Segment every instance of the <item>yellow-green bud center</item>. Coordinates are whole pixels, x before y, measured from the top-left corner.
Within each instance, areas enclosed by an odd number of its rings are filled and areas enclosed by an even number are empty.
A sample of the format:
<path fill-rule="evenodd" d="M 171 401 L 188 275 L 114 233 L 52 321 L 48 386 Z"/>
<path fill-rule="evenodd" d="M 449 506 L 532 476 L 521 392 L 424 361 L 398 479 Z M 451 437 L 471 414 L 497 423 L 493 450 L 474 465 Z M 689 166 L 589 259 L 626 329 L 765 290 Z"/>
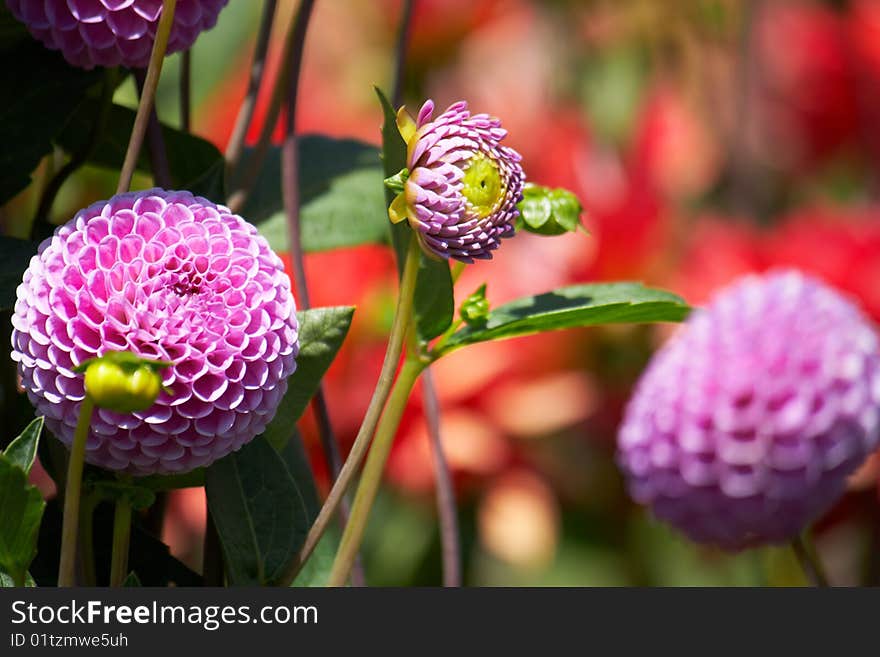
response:
<path fill-rule="evenodd" d="M 161 390 L 161 378 L 154 368 L 145 364 L 132 369 L 113 362 L 97 360 L 86 368 L 84 384 L 86 391 L 97 407 L 123 413 L 146 410 L 153 405 Z"/>
<path fill-rule="evenodd" d="M 487 216 L 496 210 L 502 196 L 502 180 L 497 164 L 485 154 L 477 153 L 464 170 L 462 193 L 469 205 L 471 210 L 481 218 Z"/>

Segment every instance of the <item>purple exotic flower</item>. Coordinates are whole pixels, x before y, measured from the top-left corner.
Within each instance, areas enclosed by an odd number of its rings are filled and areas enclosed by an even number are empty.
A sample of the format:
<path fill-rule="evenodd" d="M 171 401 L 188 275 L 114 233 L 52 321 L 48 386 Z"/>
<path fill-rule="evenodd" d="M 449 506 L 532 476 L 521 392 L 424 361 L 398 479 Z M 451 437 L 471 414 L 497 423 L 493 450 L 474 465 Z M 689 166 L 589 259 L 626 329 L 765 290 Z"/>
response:
<path fill-rule="evenodd" d="M 465 101 L 456 102 L 433 121 L 434 104 L 429 99 L 422 107 L 415 122 L 402 107 L 398 114 L 398 127 L 407 145 L 407 170 L 403 173 L 403 190 L 391 205 L 389 215 L 395 223 L 407 218 L 428 254 L 470 263 L 475 259 L 489 259 L 502 238 L 512 236 L 524 185 L 524 174 L 520 164 L 521 156 L 514 150 L 499 143 L 507 134 L 498 120 L 485 114 L 471 115 Z"/>
<path fill-rule="evenodd" d="M 125 414 L 100 408 L 95 411 L 87 446 L 87 461 L 100 466 L 137 475 L 183 472 L 208 464 L 243 446 L 266 428 L 287 388 L 287 377 L 295 370 L 298 349 L 295 305 L 282 263 L 254 227 L 227 209 L 190 193 L 154 189 L 118 195 L 82 210 L 41 244 L 18 289 L 13 324 L 13 356 L 29 399 L 46 418 L 47 427 L 64 442 L 70 445 L 84 393 L 83 375 L 73 372 L 82 362 L 115 351 L 128 351 L 141 358 L 172 362 L 161 373 L 165 389 L 148 409 Z"/>
<path fill-rule="evenodd" d="M 637 501 L 651 506 L 655 514 L 676 526 L 694 540 L 733 549 L 790 539 L 837 500 L 844 490 L 845 478 L 878 446 L 878 405 L 880 401 L 880 357 L 876 335 L 860 311 L 832 289 L 793 270 L 747 276 L 720 292 L 705 310 L 696 310 L 681 330 L 657 353 L 636 387 L 619 434 L 619 463 L 629 479 L 630 492 Z"/>
<path fill-rule="evenodd" d="M 67 61 L 72 65 L 87 69 L 97 66 L 111 67 L 121 65 L 128 67 L 141 68 L 147 67 L 163 6 L 162 0 L 5 0 L 13 15 L 27 26 L 32 35 L 50 49 L 61 51 Z M 215 26 L 219 13 L 229 0 L 177 0 L 167 51 L 168 54 L 188 49 L 200 33 Z"/>

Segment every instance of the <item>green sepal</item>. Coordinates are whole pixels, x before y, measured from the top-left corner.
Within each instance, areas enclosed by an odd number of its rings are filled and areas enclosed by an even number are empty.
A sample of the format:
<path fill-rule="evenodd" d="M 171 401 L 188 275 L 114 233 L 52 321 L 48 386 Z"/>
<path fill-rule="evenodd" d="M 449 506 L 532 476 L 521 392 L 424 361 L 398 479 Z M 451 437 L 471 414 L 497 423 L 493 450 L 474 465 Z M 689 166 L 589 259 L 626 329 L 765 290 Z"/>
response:
<path fill-rule="evenodd" d="M 407 168 L 403 168 L 395 175 L 384 179 L 384 186 L 396 194 L 398 194 L 404 191 L 406 181 L 408 180 L 410 173 Z"/>
<path fill-rule="evenodd" d="M 84 373 L 88 368 L 92 364 L 99 361 L 109 362 L 119 366 L 128 373 L 131 373 L 141 366 L 146 365 L 157 371 L 160 369 L 168 367 L 174 364 L 173 362 L 147 359 L 138 356 L 128 351 L 109 351 L 101 356 L 85 360 L 72 370 L 76 373 Z"/>

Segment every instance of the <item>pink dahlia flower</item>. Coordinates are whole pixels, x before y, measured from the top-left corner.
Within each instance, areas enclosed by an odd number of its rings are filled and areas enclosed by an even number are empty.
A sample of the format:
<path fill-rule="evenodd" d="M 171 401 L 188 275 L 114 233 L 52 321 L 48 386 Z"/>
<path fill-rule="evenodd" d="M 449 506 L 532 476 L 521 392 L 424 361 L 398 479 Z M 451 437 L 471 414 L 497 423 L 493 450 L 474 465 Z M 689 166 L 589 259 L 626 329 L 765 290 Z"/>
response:
<path fill-rule="evenodd" d="M 113 351 L 128 351 L 144 358 L 171 361 L 173 365 L 160 371 L 166 388 L 146 411 L 122 414 L 103 409 L 95 410 L 87 447 L 87 461 L 105 468 L 140 475 L 183 472 L 208 464 L 243 446 L 266 428 L 287 388 L 287 378 L 294 370 L 298 349 L 295 304 L 280 260 L 253 226 L 225 208 L 188 193 L 155 189 L 118 195 L 82 210 L 41 244 L 19 287 L 13 320 L 12 353 L 31 403 L 46 417 L 46 426 L 67 445 L 71 444 L 84 391 L 83 376 L 72 370 L 85 360 Z"/>
<path fill-rule="evenodd" d="M 403 189 L 388 211 L 393 222 L 408 219 L 426 252 L 436 256 L 471 263 L 476 259 L 490 259 L 501 239 L 514 235 L 514 223 L 519 215 L 517 204 L 521 201 L 525 178 L 517 151 L 500 144 L 507 134 L 497 119 L 485 114 L 471 115 L 465 101 L 456 102 L 433 121 L 434 104 L 429 99 L 422 107 L 415 122 L 402 108 L 398 115 L 398 126 L 407 146 L 407 178 Z"/>
<path fill-rule="evenodd" d="M 15 17 L 26 25 L 33 36 L 51 50 L 60 50 L 67 61 L 72 65 L 87 69 L 97 66 L 110 67 L 121 65 L 134 68 L 145 68 L 148 63 L 163 6 L 162 0 L 6 0 L 7 5 Z M 219 13 L 229 0 L 177 0 L 167 51 L 169 54 L 189 49 L 200 33 L 214 27 Z"/>
<path fill-rule="evenodd" d="M 858 309 L 832 289 L 791 269 L 762 276 L 746 276 L 718 293 L 705 309 L 695 311 L 682 329 L 655 356 L 636 387 L 620 430 L 618 458 L 634 498 L 695 540 L 733 549 L 790 539 L 833 504 L 843 492 L 846 478 L 878 445 L 878 410 L 880 406 L 880 356 L 876 334 Z"/>

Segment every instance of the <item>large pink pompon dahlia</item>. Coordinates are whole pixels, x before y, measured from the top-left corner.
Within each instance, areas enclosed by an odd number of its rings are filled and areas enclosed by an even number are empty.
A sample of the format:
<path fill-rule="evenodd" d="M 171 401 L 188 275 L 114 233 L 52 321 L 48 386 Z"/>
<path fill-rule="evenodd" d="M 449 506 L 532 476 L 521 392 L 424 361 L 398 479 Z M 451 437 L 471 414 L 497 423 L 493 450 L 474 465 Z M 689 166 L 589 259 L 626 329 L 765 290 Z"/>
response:
<path fill-rule="evenodd" d="M 408 220 L 424 249 L 433 256 L 471 263 L 476 259 L 489 259 L 501 240 L 514 234 L 514 224 L 519 214 L 517 205 L 522 199 L 525 176 L 520 163 L 521 157 L 515 150 L 500 143 L 507 135 L 499 120 L 486 114 L 471 114 L 465 101 L 457 102 L 433 120 L 434 103 L 429 100 L 421 108 L 415 121 L 402 108 L 398 114 L 398 127 L 407 145 L 407 177 L 402 191 L 391 205 L 389 214 L 393 222 Z"/>
<path fill-rule="evenodd" d="M 50 49 L 59 50 L 70 64 L 87 69 L 97 66 L 111 67 L 120 65 L 135 68 L 147 67 L 163 6 L 162 0 L 6 0 L 7 5 L 15 17 L 26 25 L 33 36 Z M 200 33 L 214 27 L 219 13 L 229 0 L 177 0 L 167 51 L 168 55 L 187 49 L 193 44 Z"/>
<path fill-rule="evenodd" d="M 166 389 L 148 410 L 124 414 L 96 408 L 87 445 L 87 460 L 92 464 L 137 475 L 183 472 L 208 464 L 243 446 L 266 428 L 287 388 L 287 378 L 295 369 L 299 332 L 289 280 L 280 261 L 256 228 L 224 207 L 188 193 L 154 189 L 118 195 L 82 210 L 40 245 L 18 289 L 13 321 L 12 352 L 26 392 L 49 429 L 66 444 L 71 444 L 84 391 L 83 376 L 72 370 L 85 360 L 113 351 L 129 351 L 143 358 L 169 361 L 174 364 L 161 371 Z"/>
<path fill-rule="evenodd" d="M 705 309 L 695 311 L 679 332 L 655 355 L 635 389 L 618 436 L 618 461 L 628 478 L 631 495 L 696 541 L 733 549 L 789 540 L 834 503 L 843 492 L 846 478 L 878 445 L 878 421 L 880 405 L 880 356 L 876 334 L 860 311 L 830 287 L 790 269 L 761 276 L 747 276 L 718 293 Z"/>

